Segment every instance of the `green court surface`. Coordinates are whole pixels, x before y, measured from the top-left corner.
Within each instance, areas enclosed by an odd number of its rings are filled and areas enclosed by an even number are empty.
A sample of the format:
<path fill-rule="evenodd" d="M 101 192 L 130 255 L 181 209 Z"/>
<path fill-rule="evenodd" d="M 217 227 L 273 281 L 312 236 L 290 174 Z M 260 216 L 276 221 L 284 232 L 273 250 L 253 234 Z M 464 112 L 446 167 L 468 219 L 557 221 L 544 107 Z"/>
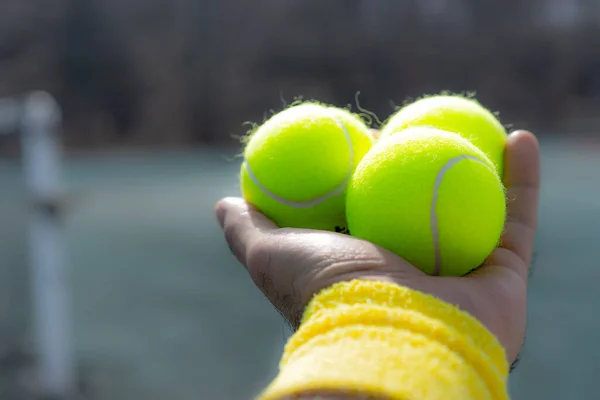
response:
<path fill-rule="evenodd" d="M 183 152 L 74 156 L 67 159 L 64 171 L 70 194 L 70 208 L 66 221 L 73 316 L 73 331 L 77 360 L 92 399 L 128 400 L 199 399 L 226 400 L 250 399 L 275 375 L 279 355 L 289 333 L 283 321 L 253 285 L 244 270 L 230 254 L 213 215 L 213 205 L 219 197 L 239 194 L 237 183 L 239 159 L 231 160 L 234 150 L 214 149 L 192 152 Z M 598 313 L 600 269 L 596 252 L 600 238 L 600 148 L 544 139 L 542 204 L 533 277 L 530 283 L 529 327 L 521 364 L 511 377 L 511 387 L 515 400 L 591 399 L 597 396 L 596 366 L 600 365 L 600 317 Z M 26 208 L 20 183 L 20 168 L 15 160 L 0 161 L 0 325 L 1 353 L 13 342 L 22 340 L 27 327 L 28 307 L 25 231 Z M 17 374 L 6 374 L 2 385 L 11 385 L 19 378 Z"/>

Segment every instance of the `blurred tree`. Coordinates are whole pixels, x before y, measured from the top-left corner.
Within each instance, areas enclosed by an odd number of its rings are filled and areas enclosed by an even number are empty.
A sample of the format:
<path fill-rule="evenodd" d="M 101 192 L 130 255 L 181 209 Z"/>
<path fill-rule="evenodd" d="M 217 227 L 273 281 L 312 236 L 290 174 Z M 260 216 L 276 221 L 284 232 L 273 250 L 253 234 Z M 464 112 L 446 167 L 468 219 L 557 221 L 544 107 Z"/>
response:
<path fill-rule="evenodd" d="M 542 120 L 549 124 L 558 120 L 568 98 L 572 116 L 581 110 L 573 98 L 587 98 L 588 110 L 600 101 L 596 86 L 597 53 L 600 21 L 600 3 L 596 0 L 410 0 L 394 2 L 387 0 L 331 0 L 326 2 L 265 0 L 250 2 L 239 0 L 51 0 L 52 6 L 42 10 L 37 0 L 0 3 L 0 94 L 15 94 L 33 88 L 62 89 L 59 95 L 64 105 L 68 134 L 80 138 L 80 143 L 93 143 L 94 130 L 104 143 L 127 135 L 127 142 L 154 145 L 178 145 L 184 143 L 215 143 L 243 133 L 242 121 L 261 121 L 271 110 L 277 110 L 298 95 L 340 105 L 353 103 L 356 92 L 361 91 L 360 103 L 384 118 L 391 112 L 390 101 L 398 105 L 411 98 L 443 90 L 474 91 L 491 109 L 502 110 L 508 121 Z M 57 41 L 55 32 L 63 33 Z"/>
<path fill-rule="evenodd" d="M 479 35 L 483 34 L 491 39 L 496 38 L 500 35 L 504 36 L 530 29 L 531 14 L 539 11 L 531 6 L 533 2 L 517 0 L 506 0 L 502 1 L 492 0 L 469 0 L 468 4 L 471 12 L 471 22 L 473 26 L 473 30 Z"/>
<path fill-rule="evenodd" d="M 35 29 L 30 28 L 26 23 L 31 12 L 31 7 L 24 2 L 2 2 L 0 5 L 0 62 L 4 63 L 27 50 L 28 46 L 32 43 L 30 39 Z"/>
<path fill-rule="evenodd" d="M 62 102 L 66 113 L 69 117 L 81 116 L 85 119 L 95 112 L 106 113 L 112 120 L 115 131 L 119 136 L 126 136 L 134 126 L 138 117 L 140 102 L 140 86 L 127 49 L 123 47 L 123 42 L 105 22 L 102 15 L 94 6 L 92 1 L 71 0 L 68 10 L 68 15 L 65 26 L 64 44 L 60 60 L 63 86 Z"/>
<path fill-rule="evenodd" d="M 182 55 L 184 88 L 184 96 L 190 122 L 189 127 L 193 142 L 201 142 L 212 143 L 220 135 L 219 126 L 220 114 L 218 104 L 220 98 L 219 93 L 220 81 L 222 81 L 223 53 L 226 41 L 221 37 L 224 32 L 222 28 L 222 3 L 218 0 L 204 0 L 206 1 L 187 2 L 179 5 L 184 8 L 187 18 L 182 21 L 185 27 L 184 31 L 188 38 L 185 42 Z"/>

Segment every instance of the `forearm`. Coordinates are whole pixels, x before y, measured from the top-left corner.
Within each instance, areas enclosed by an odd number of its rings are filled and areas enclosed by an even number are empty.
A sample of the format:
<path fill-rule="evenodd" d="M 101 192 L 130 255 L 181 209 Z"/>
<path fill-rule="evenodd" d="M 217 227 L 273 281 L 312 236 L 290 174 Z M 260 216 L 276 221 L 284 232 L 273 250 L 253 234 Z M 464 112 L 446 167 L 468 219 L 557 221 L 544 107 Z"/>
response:
<path fill-rule="evenodd" d="M 313 394 L 301 394 L 298 396 L 289 396 L 278 399 L 279 400 L 389 400 L 389 398 L 379 397 L 375 397 L 367 395 L 337 395 L 325 392 L 318 392 Z"/>
<path fill-rule="evenodd" d="M 348 395 L 336 394 L 329 392 L 317 392 L 311 393 L 300 394 L 296 396 L 286 396 L 277 400 L 389 400 L 389 398 L 378 396 L 379 397 L 374 397 L 370 395 L 361 395 L 357 394 L 353 395 Z"/>
<path fill-rule="evenodd" d="M 476 320 L 455 308 L 432 297 L 387 283 L 354 281 L 339 284 L 317 295 L 308 306 L 302 325 L 288 343 L 280 365 L 280 374 L 262 396 L 262 400 L 314 399 L 372 400 L 438 399 L 459 398 L 463 400 L 508 399 L 506 384 L 508 369 L 504 352 L 495 338 Z"/>

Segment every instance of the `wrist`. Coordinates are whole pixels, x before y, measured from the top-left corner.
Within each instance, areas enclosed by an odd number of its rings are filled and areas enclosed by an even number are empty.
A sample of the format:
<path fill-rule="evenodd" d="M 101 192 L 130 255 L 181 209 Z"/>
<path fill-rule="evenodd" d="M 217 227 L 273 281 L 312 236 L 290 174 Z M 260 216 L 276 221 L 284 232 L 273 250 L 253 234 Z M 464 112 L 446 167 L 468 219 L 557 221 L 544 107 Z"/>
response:
<path fill-rule="evenodd" d="M 262 399 L 298 398 L 298 393 L 344 393 L 353 394 L 364 393 L 374 399 L 393 399 L 420 398 L 413 392 L 426 393 L 431 398 L 477 398 L 506 399 L 506 379 L 508 371 L 504 352 L 497 340 L 474 318 L 452 306 L 430 296 L 389 283 L 369 281 L 354 281 L 337 284 L 315 296 L 307 308 L 301 327 L 287 344 L 280 366 L 280 374 L 263 395 Z"/>

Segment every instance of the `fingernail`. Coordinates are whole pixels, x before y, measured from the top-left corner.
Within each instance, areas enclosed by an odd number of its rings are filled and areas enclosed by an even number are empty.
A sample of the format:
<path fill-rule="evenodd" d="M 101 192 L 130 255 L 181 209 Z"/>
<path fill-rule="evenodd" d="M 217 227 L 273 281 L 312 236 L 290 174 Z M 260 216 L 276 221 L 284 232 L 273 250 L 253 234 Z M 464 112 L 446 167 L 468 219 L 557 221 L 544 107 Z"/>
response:
<path fill-rule="evenodd" d="M 510 133 L 511 136 L 517 136 L 525 134 L 529 134 L 529 131 L 522 129 L 518 129 L 511 132 Z"/>

